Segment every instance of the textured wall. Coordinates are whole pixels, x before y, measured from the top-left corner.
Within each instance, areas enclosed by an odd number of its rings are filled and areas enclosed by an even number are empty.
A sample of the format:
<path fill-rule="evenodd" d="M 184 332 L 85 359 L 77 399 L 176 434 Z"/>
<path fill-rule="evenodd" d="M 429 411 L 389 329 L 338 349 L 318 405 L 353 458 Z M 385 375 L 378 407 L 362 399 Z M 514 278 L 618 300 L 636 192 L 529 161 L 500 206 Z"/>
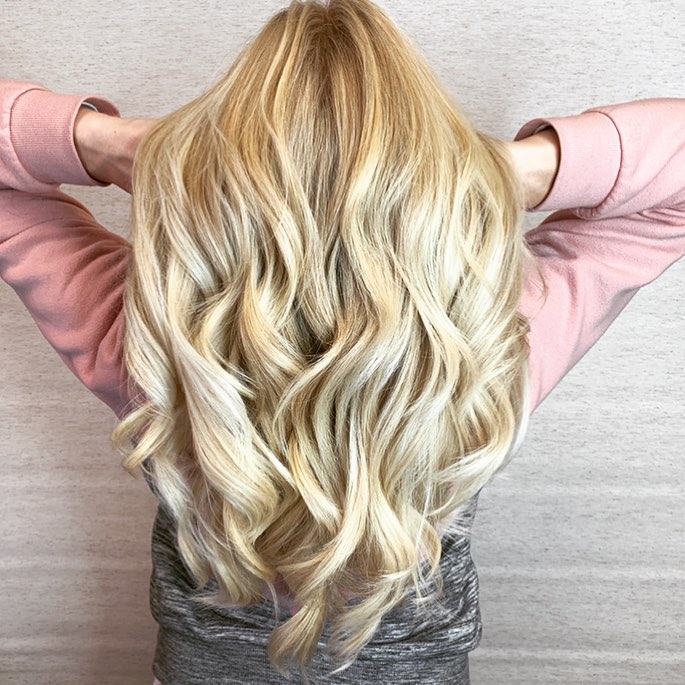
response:
<path fill-rule="evenodd" d="M 483 492 L 474 532 L 474 557 L 480 573 L 484 635 L 472 659 L 473 685 L 617 683 L 674 684 L 685 681 L 685 514 L 684 417 L 685 263 L 679 262 L 635 297 L 611 328 L 535 413 L 523 454 Z M 46 683 L 54 685 L 126 685 L 149 682 L 156 629 L 148 611 L 149 539 L 155 504 L 142 479 L 135 481 L 123 471 L 109 440 L 115 416 L 80 385 L 49 347 L 13 292 L 0 285 L 0 345 L 3 391 L 0 400 L 0 684 Z M 574 114 L 592 106 L 649 97 L 685 97 L 684 0 L 562 1 L 395 0 L 380 2 L 417 43 L 476 124 L 491 134 L 511 139 L 522 123 L 535 116 Z M 107 2 L 4 0 L 0 2 L 0 77 L 40 83 L 58 92 L 100 94 L 114 100 L 124 116 L 161 116 L 200 93 L 222 72 L 267 18 L 284 4 L 273 0 Z M 129 198 L 122 190 L 67 187 L 108 228 L 129 238 Z M 527 229 L 537 225 L 546 215 L 529 215 Z"/>

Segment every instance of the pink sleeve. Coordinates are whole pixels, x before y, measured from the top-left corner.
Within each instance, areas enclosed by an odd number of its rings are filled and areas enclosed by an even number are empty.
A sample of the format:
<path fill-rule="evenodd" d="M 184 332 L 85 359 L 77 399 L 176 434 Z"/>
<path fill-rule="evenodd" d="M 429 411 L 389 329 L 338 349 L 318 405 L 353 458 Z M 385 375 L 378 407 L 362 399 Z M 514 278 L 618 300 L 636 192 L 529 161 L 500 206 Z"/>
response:
<path fill-rule="evenodd" d="M 84 205 L 57 188 L 62 183 L 107 187 L 88 175 L 81 163 L 73 142 L 73 124 L 81 103 L 86 99 L 94 103 L 100 111 L 117 117 L 120 113 L 114 104 L 101 97 L 55 94 L 39 85 L 23 82 L 0 80 L 0 277 L 14 289 L 44 336 L 67 366 L 92 393 L 121 416 L 128 401 L 126 394 L 127 375 L 122 360 L 123 338 L 123 288 L 132 247 L 128 241 L 100 225 Z"/>
<path fill-rule="evenodd" d="M 560 166 L 550 193 L 533 211 L 571 209 L 564 217 L 552 215 L 525 236 L 550 289 L 545 301 L 535 269 L 529 271 L 520 311 L 530 318 L 532 411 L 537 407 L 610 326 L 640 288 L 650 283 L 685 254 L 685 99 L 654 98 L 596 107 L 573 116 L 532 119 L 519 129 L 515 141 L 532 135 L 541 124 L 550 124 L 559 136 L 561 149 Z"/>

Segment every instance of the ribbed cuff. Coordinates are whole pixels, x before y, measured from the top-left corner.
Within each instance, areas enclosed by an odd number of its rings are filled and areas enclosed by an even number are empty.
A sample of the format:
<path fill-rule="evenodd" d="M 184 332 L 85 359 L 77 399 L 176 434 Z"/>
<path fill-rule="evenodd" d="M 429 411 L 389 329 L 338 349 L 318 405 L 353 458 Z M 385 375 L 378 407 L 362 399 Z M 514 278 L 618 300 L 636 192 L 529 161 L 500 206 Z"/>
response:
<path fill-rule="evenodd" d="M 85 100 L 92 102 L 100 112 L 113 116 L 121 116 L 117 107 L 109 100 L 96 96 L 58 94 L 46 89 L 35 87 L 24 92 L 15 99 L 11 111 L 11 142 L 18 159 L 27 171 L 38 180 L 47 183 L 99 186 L 104 187 L 111 185 L 93 179 L 84 168 L 78 155 L 73 138 L 74 121 L 81 105 Z"/>
<path fill-rule="evenodd" d="M 605 200 L 613 188 L 619 173 L 621 158 L 620 136 L 612 120 L 602 112 L 586 111 L 580 114 L 562 117 L 538 118 L 529 121 L 520 128 L 513 140 L 517 141 L 532 135 L 544 124 L 553 127 L 559 137 L 560 145 L 560 161 L 558 171 L 551 189 L 546 198 L 530 211 L 546 211 L 581 208 L 594 208 Z"/>

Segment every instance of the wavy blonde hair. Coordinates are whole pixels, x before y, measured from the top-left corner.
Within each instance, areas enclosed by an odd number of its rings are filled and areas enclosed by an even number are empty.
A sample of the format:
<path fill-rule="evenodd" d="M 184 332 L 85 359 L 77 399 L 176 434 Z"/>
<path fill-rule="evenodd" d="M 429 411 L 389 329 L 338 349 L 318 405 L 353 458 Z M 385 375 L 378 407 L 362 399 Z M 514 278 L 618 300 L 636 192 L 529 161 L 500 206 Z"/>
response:
<path fill-rule="evenodd" d="M 176 522 L 179 552 L 201 588 L 214 577 L 220 592 L 200 598 L 207 604 L 247 605 L 261 600 L 266 582 L 278 607 L 274 583 L 280 573 L 302 609 L 274 630 L 269 641 L 269 661 L 284 675 L 295 664 L 305 679 L 327 619 L 333 621 L 328 653 L 348 668 L 384 618 L 415 587 L 420 606 L 439 597 L 420 595 L 427 582 L 440 579 L 441 536 L 450 521 L 455 530 L 464 506 L 519 449 L 526 431 L 529 409 L 527 319 L 518 313 L 529 251 L 522 235 L 523 192 L 502 142 L 474 129 L 411 42 L 379 7 L 368 0 L 332 0 L 328 3 L 295 2 L 272 17 L 222 78 L 202 95 L 158 121 L 139 145 L 133 172 L 132 225 L 133 254 L 125 292 L 125 355 L 134 407 L 111 435 L 131 475 L 148 460 L 155 488 Z"/>

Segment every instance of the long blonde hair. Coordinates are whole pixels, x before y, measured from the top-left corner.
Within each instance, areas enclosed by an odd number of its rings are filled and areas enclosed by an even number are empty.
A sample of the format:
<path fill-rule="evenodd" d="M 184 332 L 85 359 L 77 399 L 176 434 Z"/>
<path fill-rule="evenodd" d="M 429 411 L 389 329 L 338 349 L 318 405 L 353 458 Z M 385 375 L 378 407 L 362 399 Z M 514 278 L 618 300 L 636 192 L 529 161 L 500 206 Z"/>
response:
<path fill-rule="evenodd" d="M 371 0 L 296 1 L 272 17 L 222 78 L 208 91 L 155 123 L 137 149 L 133 175 L 132 222 L 133 255 L 125 289 L 125 354 L 134 409 L 118 424 L 111 437 L 131 475 L 148 460 L 157 492 L 176 522 L 178 549 L 201 589 L 213 577 L 220 591 L 199 601 L 243 605 L 261 601 L 265 582 L 277 600 L 274 583 L 280 572 L 302 609 L 274 630 L 269 641 L 269 661 L 284 675 L 296 664 L 305 679 L 327 619 L 333 621 L 328 653 L 343 664 L 334 673 L 352 664 L 383 618 L 414 587 L 421 604 L 438 599 L 420 592 L 431 579 L 440 581 L 441 534 L 450 520 L 458 527 L 461 509 L 521 447 L 529 413 L 527 319 L 518 313 L 529 252 L 522 233 L 523 193 L 502 142 L 474 129 L 412 43 Z"/>

